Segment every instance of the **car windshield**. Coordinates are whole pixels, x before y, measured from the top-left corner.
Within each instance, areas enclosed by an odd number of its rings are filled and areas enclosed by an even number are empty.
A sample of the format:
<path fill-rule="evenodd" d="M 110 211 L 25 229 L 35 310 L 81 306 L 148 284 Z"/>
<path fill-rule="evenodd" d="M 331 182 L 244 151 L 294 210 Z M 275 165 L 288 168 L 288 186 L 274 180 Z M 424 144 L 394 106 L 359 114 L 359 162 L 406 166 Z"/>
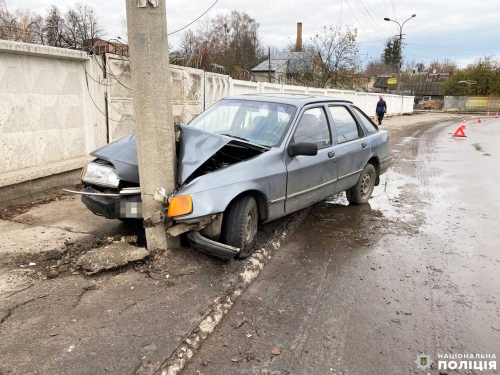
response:
<path fill-rule="evenodd" d="M 296 110 L 296 107 L 284 104 L 258 101 L 240 100 L 228 99 L 219 102 L 190 122 L 189 126 L 210 132 L 248 141 L 249 142 L 265 146 L 274 146 L 279 143 L 291 120 Z"/>

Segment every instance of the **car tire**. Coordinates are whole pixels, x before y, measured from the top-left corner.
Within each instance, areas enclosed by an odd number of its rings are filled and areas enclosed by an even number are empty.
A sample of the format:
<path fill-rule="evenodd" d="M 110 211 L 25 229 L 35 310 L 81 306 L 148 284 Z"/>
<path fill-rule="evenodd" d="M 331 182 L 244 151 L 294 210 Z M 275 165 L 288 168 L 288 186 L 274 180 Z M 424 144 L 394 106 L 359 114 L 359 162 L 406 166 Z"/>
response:
<path fill-rule="evenodd" d="M 252 253 L 256 246 L 256 242 L 258 222 L 258 209 L 257 204 L 254 198 L 250 196 L 244 196 L 236 199 L 230 204 L 224 213 L 224 218 L 222 232 L 222 243 L 239 248 L 240 252 L 234 257 L 237 259 L 245 259 Z"/>
<path fill-rule="evenodd" d="M 375 168 L 372 164 L 368 163 L 363 170 L 355 186 L 354 186 L 346 191 L 346 196 L 348 201 L 352 204 L 358 204 L 356 205 L 367 203 L 369 199 L 370 199 L 374 189 L 375 183 L 377 177 Z"/>

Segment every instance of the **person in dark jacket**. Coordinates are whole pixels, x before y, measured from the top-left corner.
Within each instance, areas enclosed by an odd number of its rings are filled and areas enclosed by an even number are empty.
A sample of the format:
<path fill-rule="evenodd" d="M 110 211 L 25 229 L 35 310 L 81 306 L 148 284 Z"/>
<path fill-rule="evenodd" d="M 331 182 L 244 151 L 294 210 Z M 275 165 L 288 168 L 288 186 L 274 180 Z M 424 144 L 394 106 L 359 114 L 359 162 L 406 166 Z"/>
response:
<path fill-rule="evenodd" d="M 387 105 L 385 101 L 383 100 L 383 96 L 379 96 L 379 100 L 377 103 L 376 109 L 376 113 L 378 118 L 378 125 L 381 125 L 384 116 L 387 111 Z"/>

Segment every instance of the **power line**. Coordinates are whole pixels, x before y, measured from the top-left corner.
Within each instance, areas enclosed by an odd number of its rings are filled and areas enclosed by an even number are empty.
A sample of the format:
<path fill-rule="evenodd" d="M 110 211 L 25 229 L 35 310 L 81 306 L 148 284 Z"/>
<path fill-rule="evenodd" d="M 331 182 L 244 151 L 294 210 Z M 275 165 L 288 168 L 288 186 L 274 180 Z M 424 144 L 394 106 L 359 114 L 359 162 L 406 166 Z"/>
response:
<path fill-rule="evenodd" d="M 389 13 L 385 0 L 383 0 L 384 5 L 387 16 L 389 15 Z"/>
<path fill-rule="evenodd" d="M 443 45 L 432 45 L 428 44 L 410 43 L 406 43 L 409 45 L 416 46 L 420 46 L 438 49 L 441 50 L 445 49 L 452 50 L 463 50 L 467 51 L 476 50 L 476 51 L 480 50 L 483 52 L 487 53 L 491 51 L 491 49 L 468 47 L 461 46 Z"/>
<path fill-rule="evenodd" d="M 374 23 L 373 18 L 364 5 L 359 1 L 361 0 L 354 0 L 360 11 L 358 14 L 363 17 L 365 21 L 373 30 L 377 32 L 384 38 L 386 38 L 386 37 L 375 22 Z M 363 14 L 363 9 L 366 14 L 367 15 Z M 369 21 L 371 17 L 372 21 Z"/>
<path fill-rule="evenodd" d="M 359 2 L 363 7 L 365 11 L 372 21 L 373 23 L 379 31 L 382 36 L 387 39 L 386 35 L 383 33 L 382 29 L 378 26 L 379 24 L 373 17 L 372 13 L 375 14 L 375 13 L 369 4 L 368 2 L 368 7 L 370 8 L 371 12 L 367 9 L 363 2 L 363 0 L 358 0 Z M 386 26 L 384 21 L 384 27 L 388 27 Z"/>
<path fill-rule="evenodd" d="M 130 115 L 126 115 L 128 116 L 124 119 L 122 120 L 116 120 L 112 119 L 105 113 L 100 109 L 92 97 L 89 86 L 88 81 L 87 75 L 85 76 L 86 82 L 86 84 L 89 96 L 96 109 L 102 114 L 109 120 L 116 122 L 123 122 L 129 119 L 130 117 Z M 118 113 L 123 116 L 123 114 L 119 113 L 116 109 L 112 107 Z"/>
<path fill-rule="evenodd" d="M 187 25 L 182 28 L 168 34 L 167 35 L 169 36 L 185 29 L 197 21 L 201 18 L 213 8 L 219 0 L 216 0 L 205 12 L 193 21 Z"/>
<path fill-rule="evenodd" d="M 438 54 L 438 55 L 447 54 L 457 55 L 464 56 L 468 56 L 480 54 L 482 52 L 476 51 L 467 52 L 465 51 L 459 51 L 448 49 L 439 48 L 433 47 L 425 47 L 408 44 L 411 48 L 428 52 L 432 52 Z"/>
<path fill-rule="evenodd" d="M 385 30 L 386 30 L 391 34 L 393 33 L 389 26 L 386 22 L 382 22 L 382 23 L 384 26 Z M 371 7 L 369 0 L 367 3 L 368 6 L 371 10 L 374 15 L 375 15 L 378 19 L 379 15 L 377 15 L 375 10 Z M 382 11 L 382 13 L 384 13 L 380 5 L 379 7 Z M 380 17 L 380 21 L 381 20 L 385 17 Z M 376 1 L 377 3 L 378 5 L 378 1 Z"/>
<path fill-rule="evenodd" d="M 354 16 L 356 20 L 360 26 L 362 25 L 359 21 L 356 15 L 352 9 L 350 5 L 347 0 L 345 0 L 346 3 L 351 11 L 351 12 Z M 374 46 L 378 53 L 380 53 L 380 51 L 376 46 L 371 40 L 369 36 L 368 36 L 364 30 L 365 29 L 361 29 L 363 32 L 367 37 L 371 44 Z"/>
<path fill-rule="evenodd" d="M 394 0 L 391 0 L 392 8 L 395 20 L 396 19 L 397 19 L 396 11 L 395 8 L 394 4 Z"/>

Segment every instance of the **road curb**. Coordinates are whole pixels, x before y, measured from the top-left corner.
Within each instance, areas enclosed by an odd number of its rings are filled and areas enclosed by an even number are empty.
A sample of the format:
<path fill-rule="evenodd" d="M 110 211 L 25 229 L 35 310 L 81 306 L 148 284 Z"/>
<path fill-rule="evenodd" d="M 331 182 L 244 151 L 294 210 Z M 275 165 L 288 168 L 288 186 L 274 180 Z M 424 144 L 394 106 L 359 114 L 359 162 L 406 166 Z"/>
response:
<path fill-rule="evenodd" d="M 296 214 L 295 218 L 283 228 L 276 229 L 275 234 L 269 242 L 268 248 L 264 247 L 254 252 L 254 254 L 246 260 L 246 264 L 235 285 L 227 292 L 225 296 L 217 298 L 214 302 L 210 311 L 194 330 L 188 334 L 182 342 L 170 355 L 163 363 L 160 367 L 153 372 L 154 375 L 179 375 L 201 346 L 202 342 L 206 340 L 214 331 L 216 327 L 220 324 L 224 316 L 230 311 L 234 304 L 248 287 L 257 277 L 278 250 L 279 250 L 289 231 L 300 224 L 310 210 L 306 209 Z M 137 374 L 145 374 L 138 371 Z"/>

